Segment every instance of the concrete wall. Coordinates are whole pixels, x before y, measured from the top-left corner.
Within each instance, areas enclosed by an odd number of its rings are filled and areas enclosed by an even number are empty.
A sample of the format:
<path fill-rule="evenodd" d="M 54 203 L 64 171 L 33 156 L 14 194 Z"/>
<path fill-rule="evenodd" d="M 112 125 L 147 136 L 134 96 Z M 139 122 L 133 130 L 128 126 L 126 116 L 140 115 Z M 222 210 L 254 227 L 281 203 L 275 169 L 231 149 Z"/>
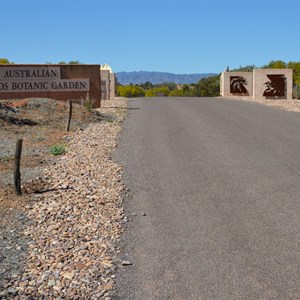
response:
<path fill-rule="evenodd" d="M 292 69 L 254 69 L 253 73 L 254 89 L 254 99 L 292 99 L 293 87 L 293 73 Z"/>
<path fill-rule="evenodd" d="M 221 95 L 224 97 L 252 97 L 253 95 L 253 73 L 251 72 L 223 72 L 221 76 Z"/>
<path fill-rule="evenodd" d="M 110 74 L 109 70 L 100 70 L 101 84 L 101 88 L 102 100 L 109 100 L 110 98 Z"/>
<path fill-rule="evenodd" d="M 107 100 L 114 99 L 115 96 L 116 80 L 115 74 L 110 72 L 109 70 L 100 70 L 101 84 L 101 88 L 102 100 Z"/>
<path fill-rule="evenodd" d="M 110 99 L 114 99 L 115 98 L 116 90 L 116 77 L 114 73 L 110 73 Z"/>
<path fill-rule="evenodd" d="M 60 69 L 60 80 L 78 79 L 82 79 L 89 80 L 89 91 L 34 91 L 34 90 L 18 92 L 6 92 L 3 90 L 0 91 L 0 99 L 20 99 L 32 97 L 41 98 L 47 98 L 59 100 L 79 99 L 83 98 L 84 100 L 87 96 L 91 99 L 94 99 L 94 107 L 96 108 L 101 106 L 101 87 L 100 76 L 99 71 L 100 65 L 57 65 L 53 64 L 49 65 L 0 65 L 0 72 L 5 68 L 25 68 L 56 67 Z M 3 81 L 7 79 L 0 78 L 0 82 L 5 82 Z M 31 77 L 29 81 L 38 80 Z M 22 78 L 17 78 L 18 81 L 22 80 Z M 11 82 L 14 79 L 10 79 Z"/>
<path fill-rule="evenodd" d="M 292 99 L 293 89 L 293 73 L 292 69 L 254 69 L 253 72 L 223 72 L 220 79 L 220 94 L 224 97 L 235 97 L 242 98 L 249 97 L 254 100 L 269 99 Z"/>

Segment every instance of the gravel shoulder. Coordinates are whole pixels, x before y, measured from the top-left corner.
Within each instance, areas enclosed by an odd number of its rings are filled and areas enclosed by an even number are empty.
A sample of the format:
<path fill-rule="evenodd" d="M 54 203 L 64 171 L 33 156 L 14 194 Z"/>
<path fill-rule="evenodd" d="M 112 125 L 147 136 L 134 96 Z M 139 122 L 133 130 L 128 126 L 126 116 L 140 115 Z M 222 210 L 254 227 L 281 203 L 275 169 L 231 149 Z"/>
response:
<path fill-rule="evenodd" d="M 80 107 L 75 105 L 71 127 L 73 131 L 68 133 L 64 131 L 66 109 L 59 101 L 39 100 L 35 102 L 31 99 L 24 106 L 16 107 L 18 103 L 14 102 L 9 112 L 2 107 L 0 135 L 1 139 L 0 156 L 1 163 L 0 172 L 0 299 L 112 299 L 115 287 L 114 276 L 116 268 L 122 264 L 118 259 L 117 243 L 120 238 L 123 223 L 127 221 L 123 214 L 122 201 L 125 188 L 121 181 L 122 168 L 111 159 L 111 153 L 116 147 L 121 124 L 126 114 L 127 100 L 118 98 L 113 101 L 102 101 L 103 107 L 92 114 Z M 14 196 L 11 179 L 12 158 L 16 137 L 24 138 L 24 149 L 21 166 L 23 196 L 19 197 Z M 58 158 L 49 155 L 49 147 L 57 142 L 64 143 L 67 148 L 66 153 Z M 35 125 L 27 123 L 28 115 Z"/>
<path fill-rule="evenodd" d="M 245 98 L 247 97 L 241 98 L 236 97 L 234 98 L 227 98 L 219 97 L 219 99 L 227 100 L 232 101 L 246 101 L 250 102 L 257 103 L 264 105 L 270 106 L 275 108 L 282 109 L 287 111 L 296 112 L 300 112 L 300 99 L 286 100 L 263 99 L 259 100 L 254 100 L 250 98 Z"/>

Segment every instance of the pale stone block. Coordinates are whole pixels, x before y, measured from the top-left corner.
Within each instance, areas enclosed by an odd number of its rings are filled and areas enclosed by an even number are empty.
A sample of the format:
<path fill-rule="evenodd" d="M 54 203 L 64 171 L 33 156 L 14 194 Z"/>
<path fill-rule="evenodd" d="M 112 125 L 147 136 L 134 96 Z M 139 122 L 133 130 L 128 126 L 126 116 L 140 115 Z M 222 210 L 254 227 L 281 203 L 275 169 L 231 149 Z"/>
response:
<path fill-rule="evenodd" d="M 224 97 L 252 97 L 253 95 L 253 73 L 251 72 L 223 72 L 221 76 L 221 95 Z"/>
<path fill-rule="evenodd" d="M 253 73 L 254 91 L 254 100 L 265 99 L 292 99 L 293 85 L 293 69 L 254 69 Z"/>
<path fill-rule="evenodd" d="M 110 99 L 114 99 L 115 98 L 116 86 L 116 77 L 114 73 L 110 73 Z"/>
<path fill-rule="evenodd" d="M 109 100 L 110 98 L 110 74 L 109 70 L 100 70 L 101 84 L 101 95 L 102 95 L 101 99 L 104 100 Z"/>

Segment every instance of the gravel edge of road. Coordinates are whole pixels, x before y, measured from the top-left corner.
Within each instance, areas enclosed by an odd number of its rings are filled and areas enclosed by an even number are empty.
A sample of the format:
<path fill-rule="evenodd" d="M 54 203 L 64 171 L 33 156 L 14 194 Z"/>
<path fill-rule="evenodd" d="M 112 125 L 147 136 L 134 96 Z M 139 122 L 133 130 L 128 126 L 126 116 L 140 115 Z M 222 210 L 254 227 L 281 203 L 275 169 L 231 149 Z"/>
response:
<path fill-rule="evenodd" d="M 286 100 L 282 99 L 276 100 L 278 99 L 257 99 L 253 100 L 252 98 L 248 97 L 240 98 L 242 97 L 216 97 L 221 100 L 232 101 L 239 101 L 244 102 L 242 101 L 250 102 L 267 106 L 270 106 L 274 108 L 281 109 L 286 111 L 295 112 L 300 112 L 300 99 Z"/>
<path fill-rule="evenodd" d="M 24 231 L 21 236 L 27 241 L 24 246 L 27 257 L 21 276 L 16 275 L 0 292 L 0 299 L 112 299 L 115 287 L 114 276 L 115 270 L 123 265 L 118 257 L 119 250 L 116 245 L 120 238 L 126 218 L 122 207 L 123 195 L 126 189 L 121 180 L 122 168 L 111 159 L 111 154 L 117 146 L 117 142 L 122 123 L 126 115 L 127 107 L 127 98 L 118 98 L 112 101 L 102 101 L 103 107 L 97 110 L 101 113 L 115 114 L 117 120 L 99 124 L 93 124 L 83 131 L 78 131 L 71 135 L 71 141 L 68 147 L 68 152 L 44 171 L 42 176 L 37 177 L 37 181 L 42 182 L 45 189 L 43 193 L 32 195 L 29 204 L 24 210 L 26 219 L 25 226 L 17 228 Z"/>

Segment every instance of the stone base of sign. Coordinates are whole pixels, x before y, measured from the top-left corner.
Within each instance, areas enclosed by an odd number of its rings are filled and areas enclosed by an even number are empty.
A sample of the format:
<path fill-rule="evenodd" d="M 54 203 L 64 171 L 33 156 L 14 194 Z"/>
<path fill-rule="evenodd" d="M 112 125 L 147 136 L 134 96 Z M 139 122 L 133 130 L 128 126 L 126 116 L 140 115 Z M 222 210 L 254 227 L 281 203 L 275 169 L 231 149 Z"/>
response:
<path fill-rule="evenodd" d="M 220 93 L 222 97 L 249 99 L 249 97 L 254 100 L 269 99 L 292 99 L 293 85 L 293 73 L 292 69 L 254 69 L 253 72 L 223 72 L 221 76 Z"/>
<path fill-rule="evenodd" d="M 58 100 L 64 100 L 77 99 L 83 102 L 86 98 L 94 101 L 93 106 L 95 108 L 101 107 L 101 84 L 99 71 L 100 65 L 60 65 L 56 64 L 44 65 L 26 65 L 0 65 L 0 72 L 12 68 L 11 70 L 17 70 L 18 67 L 24 70 L 28 67 L 28 70 L 34 69 L 36 70 L 44 68 L 58 68 L 60 74 L 60 78 L 49 78 L 50 82 L 47 82 L 47 78 L 42 79 L 38 77 L 40 74 L 32 74 L 38 76 L 34 78 L 31 75 L 26 77 L 26 72 L 15 72 L 14 77 L 10 78 L 4 77 L 4 76 L 0 78 L 0 83 L 4 84 L 5 83 L 11 85 L 13 81 L 14 83 L 13 87 L 17 86 L 22 87 L 22 80 L 27 83 L 30 89 L 23 88 L 19 91 L 15 88 L 15 90 L 7 89 L 10 91 L 5 93 L 5 89 L 0 90 L 0 99 L 12 99 L 35 98 L 48 98 Z M 42 82 L 45 82 L 55 88 L 55 90 L 44 90 L 43 88 L 40 90 L 37 84 L 40 83 L 42 88 Z M 88 88 L 81 88 L 80 84 L 80 80 L 84 83 L 88 83 Z M 36 86 L 32 86 L 34 82 L 36 82 Z M 74 82 L 68 85 L 67 82 Z M 52 83 L 55 79 L 55 84 Z"/>

